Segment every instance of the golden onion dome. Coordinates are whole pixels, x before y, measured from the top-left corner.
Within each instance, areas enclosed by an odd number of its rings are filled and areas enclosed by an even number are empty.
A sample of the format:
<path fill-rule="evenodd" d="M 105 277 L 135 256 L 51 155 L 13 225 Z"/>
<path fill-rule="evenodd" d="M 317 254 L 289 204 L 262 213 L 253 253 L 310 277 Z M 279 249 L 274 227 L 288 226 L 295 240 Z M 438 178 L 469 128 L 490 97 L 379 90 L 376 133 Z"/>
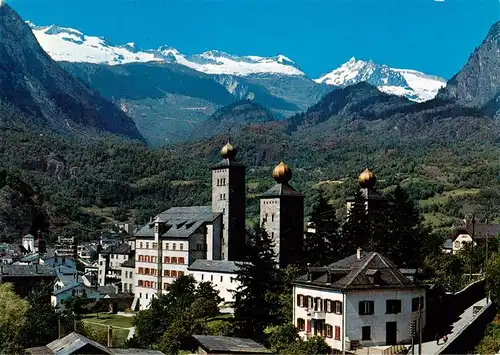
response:
<path fill-rule="evenodd" d="M 376 178 L 373 172 L 367 168 L 359 175 L 358 180 L 359 185 L 363 188 L 372 188 L 375 186 L 376 182 Z"/>
<path fill-rule="evenodd" d="M 234 159 L 236 155 L 237 151 L 235 147 L 229 142 L 221 149 L 220 153 L 223 159 Z"/>
<path fill-rule="evenodd" d="M 275 180 L 279 183 L 281 183 L 288 184 L 289 182 L 292 178 L 292 170 L 288 167 L 289 166 L 282 161 L 274 168 L 272 175 Z"/>

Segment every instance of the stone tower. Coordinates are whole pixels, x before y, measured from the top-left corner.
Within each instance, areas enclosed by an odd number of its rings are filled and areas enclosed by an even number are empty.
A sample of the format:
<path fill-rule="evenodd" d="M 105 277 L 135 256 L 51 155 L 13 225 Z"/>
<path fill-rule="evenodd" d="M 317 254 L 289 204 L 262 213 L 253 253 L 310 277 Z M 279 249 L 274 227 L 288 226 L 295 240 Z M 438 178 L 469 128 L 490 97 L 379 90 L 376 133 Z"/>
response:
<path fill-rule="evenodd" d="M 295 190 L 289 183 L 292 177 L 292 171 L 283 161 L 274 168 L 273 177 L 278 183 L 260 196 L 260 222 L 273 241 L 279 267 L 284 267 L 295 261 L 301 260 L 303 251 L 304 231 L 304 196 Z"/>
<path fill-rule="evenodd" d="M 372 171 L 367 168 L 360 174 L 358 178 L 358 182 L 360 189 L 362 195 L 365 202 L 366 210 L 372 212 L 383 211 L 386 206 L 388 202 L 386 197 L 378 192 L 376 188 L 376 184 L 377 180 L 375 175 Z M 350 211 L 355 203 L 355 197 L 349 197 L 346 201 L 347 212 L 347 216 L 349 216 Z"/>
<path fill-rule="evenodd" d="M 222 160 L 212 167 L 212 211 L 215 213 L 222 213 L 222 228 L 221 251 L 221 260 L 242 261 L 245 249 L 245 166 L 237 162 L 235 159 L 237 151 L 229 141 L 221 150 Z"/>

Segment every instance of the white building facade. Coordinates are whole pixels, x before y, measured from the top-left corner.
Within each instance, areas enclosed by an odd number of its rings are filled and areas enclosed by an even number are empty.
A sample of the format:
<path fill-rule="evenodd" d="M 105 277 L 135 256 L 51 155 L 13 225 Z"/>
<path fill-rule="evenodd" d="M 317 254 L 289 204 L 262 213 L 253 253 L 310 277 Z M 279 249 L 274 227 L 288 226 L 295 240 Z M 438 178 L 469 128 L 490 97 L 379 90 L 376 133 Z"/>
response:
<path fill-rule="evenodd" d="M 233 291 L 236 291 L 240 284 L 237 280 L 238 263 L 232 261 L 216 260 L 199 260 L 201 259 L 195 261 L 192 265 L 188 267 L 188 273 L 198 282 L 210 282 L 215 290 L 219 292 L 219 296 L 223 299 L 222 303 L 228 305 L 234 302 L 234 295 Z"/>
<path fill-rule="evenodd" d="M 364 253 L 360 251 L 356 254 L 325 267 L 310 267 L 307 274 L 297 280 L 294 287 L 294 302 L 293 321 L 303 338 L 318 335 L 325 337 L 325 341 L 333 348 L 342 351 L 354 350 L 359 345 L 364 347 L 386 345 L 393 345 L 405 342 L 411 342 L 411 323 L 418 329 L 420 320 L 425 327 L 426 292 L 424 288 L 411 281 L 401 273 L 397 267 L 384 257 L 377 253 Z"/>

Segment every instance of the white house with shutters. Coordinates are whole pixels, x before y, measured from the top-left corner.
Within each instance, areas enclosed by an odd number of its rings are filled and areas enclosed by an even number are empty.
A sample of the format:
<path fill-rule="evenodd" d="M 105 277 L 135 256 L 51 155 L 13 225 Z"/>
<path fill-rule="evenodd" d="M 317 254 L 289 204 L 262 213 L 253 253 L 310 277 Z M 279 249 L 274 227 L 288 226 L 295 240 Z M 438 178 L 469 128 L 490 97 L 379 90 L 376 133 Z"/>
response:
<path fill-rule="evenodd" d="M 360 346 L 364 347 L 384 345 L 394 345 L 411 341 L 411 332 L 412 324 L 418 331 L 420 318 L 423 329 L 425 325 L 425 288 L 415 283 L 405 276 L 395 265 L 382 255 L 374 252 L 364 253 L 359 248 L 357 253 L 330 265 L 322 267 L 308 267 L 308 272 L 296 280 L 293 288 L 294 298 L 293 320 L 302 338 L 306 338 L 316 335 L 323 336 L 325 340 L 332 348 L 343 351 L 354 350 Z"/>

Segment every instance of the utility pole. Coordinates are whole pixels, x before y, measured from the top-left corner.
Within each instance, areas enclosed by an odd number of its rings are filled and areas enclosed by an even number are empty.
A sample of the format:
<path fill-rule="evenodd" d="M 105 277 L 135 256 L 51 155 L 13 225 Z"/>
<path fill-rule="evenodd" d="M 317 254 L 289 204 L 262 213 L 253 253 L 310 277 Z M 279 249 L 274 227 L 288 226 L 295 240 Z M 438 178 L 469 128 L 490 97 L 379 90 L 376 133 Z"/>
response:
<path fill-rule="evenodd" d="M 419 355 L 422 355 L 422 349 L 423 331 L 422 316 L 423 298 L 424 297 L 420 296 L 419 301 L 419 343 Z"/>
<path fill-rule="evenodd" d="M 476 214 L 472 213 L 472 239 L 470 255 L 470 282 L 472 282 L 473 263 L 474 248 L 475 236 L 475 215 Z"/>
<path fill-rule="evenodd" d="M 485 286 L 486 300 L 486 304 L 488 304 L 489 300 L 488 281 L 486 276 L 486 272 L 485 270 L 488 259 L 488 246 L 489 234 L 489 230 L 487 230 L 486 237 L 485 259 L 483 266 L 483 276 L 485 280 Z M 485 223 L 487 224 L 488 222 L 486 219 Z"/>

